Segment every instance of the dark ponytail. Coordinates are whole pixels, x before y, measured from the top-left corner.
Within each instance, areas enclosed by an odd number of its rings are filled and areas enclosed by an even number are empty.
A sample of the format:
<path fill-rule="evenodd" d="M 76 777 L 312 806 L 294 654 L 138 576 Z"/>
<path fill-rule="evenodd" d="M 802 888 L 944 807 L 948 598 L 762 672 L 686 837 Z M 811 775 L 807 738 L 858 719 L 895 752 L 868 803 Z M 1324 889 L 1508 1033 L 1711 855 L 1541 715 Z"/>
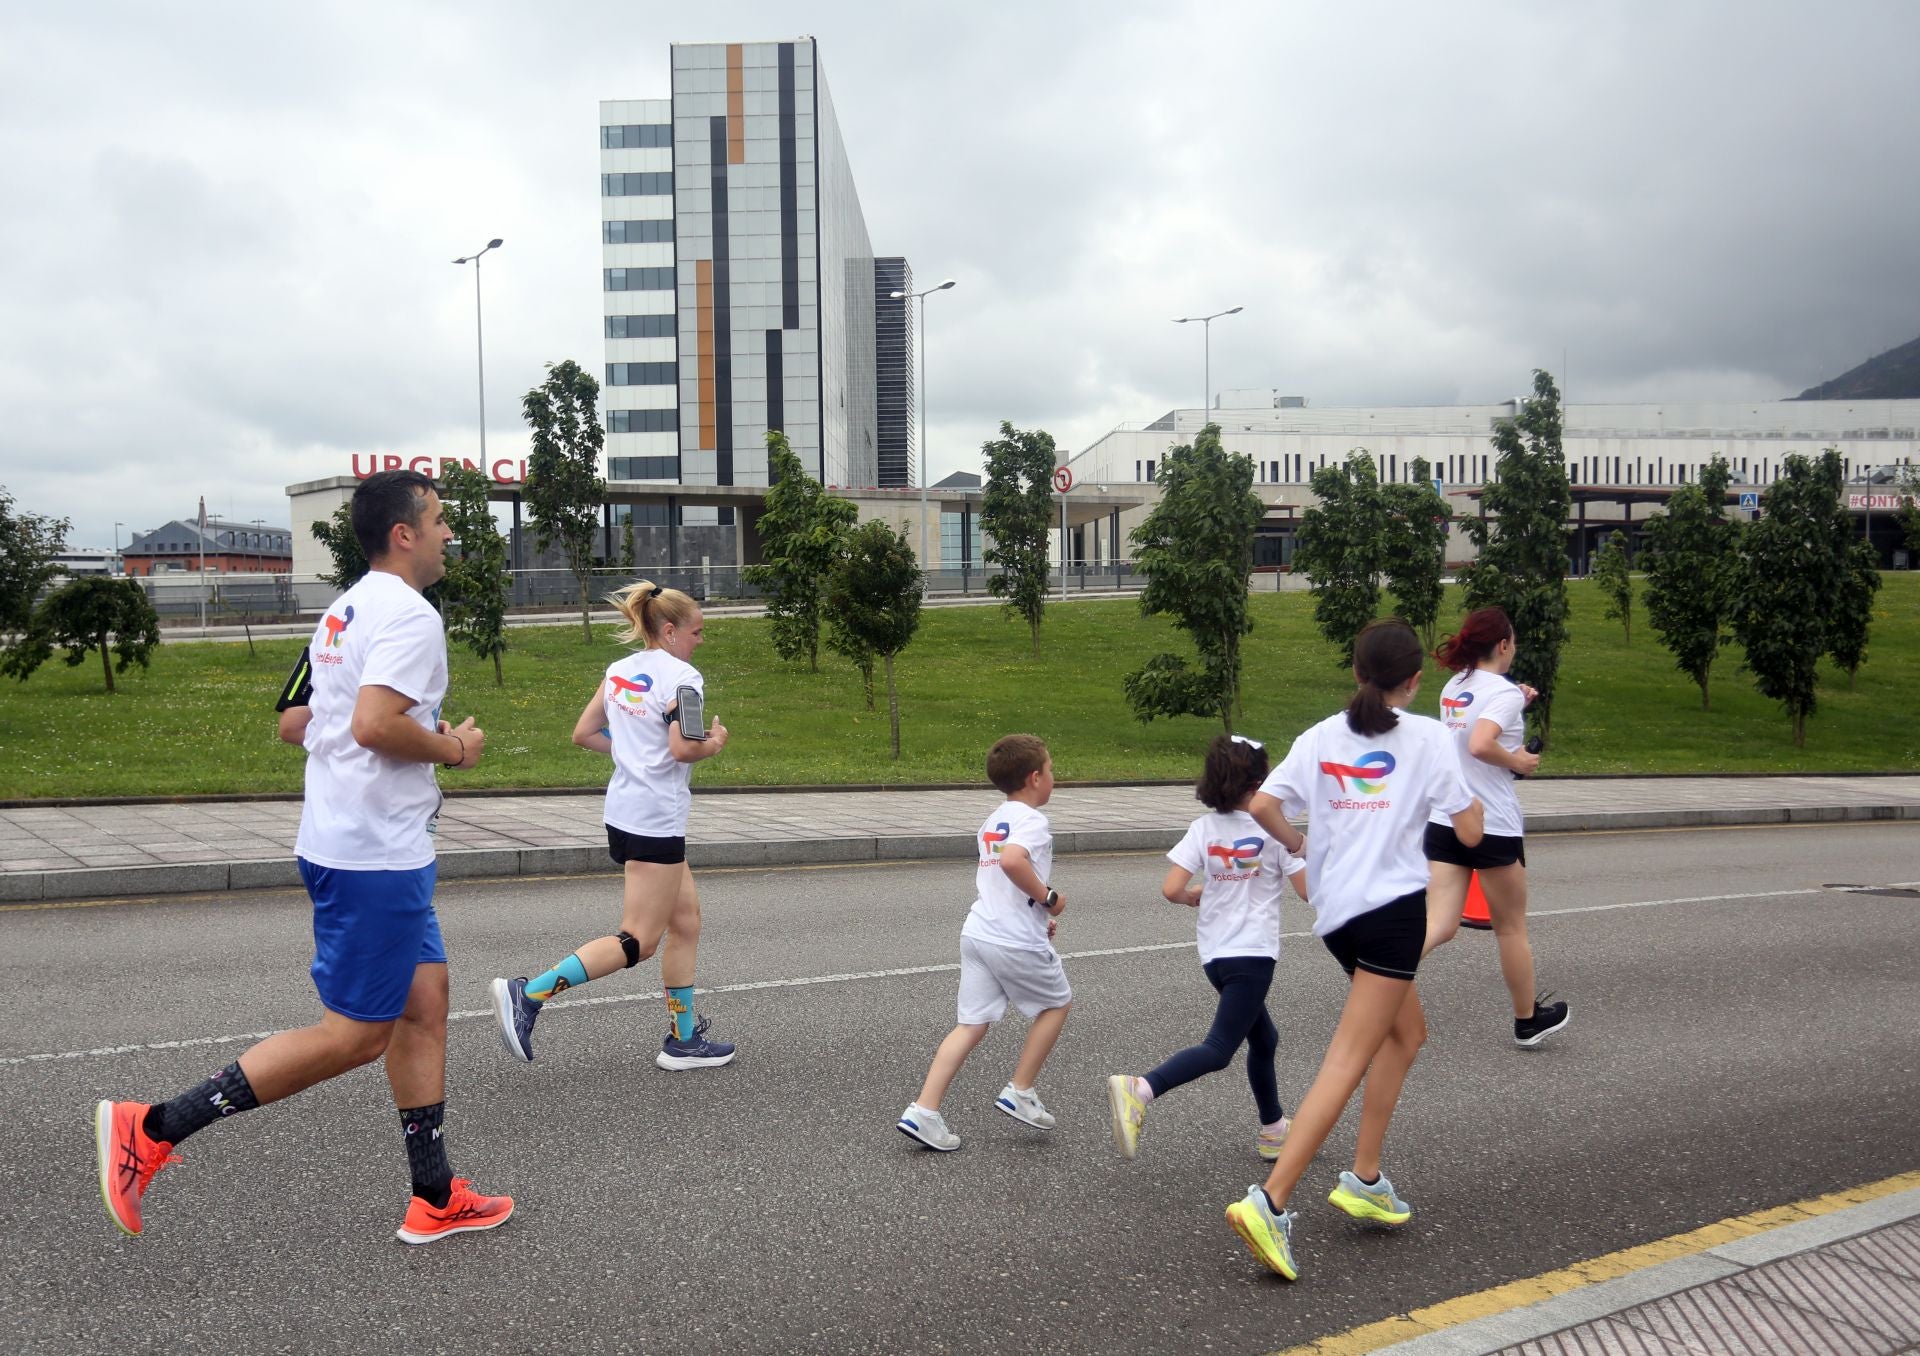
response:
<path fill-rule="evenodd" d="M 1435 652 L 1435 658 L 1444 666 L 1457 673 L 1473 668 L 1493 653 L 1500 643 L 1514 637 L 1515 631 L 1509 618 L 1502 608 L 1495 606 L 1475 610 L 1465 617 L 1457 633 L 1444 639 Z"/>
<path fill-rule="evenodd" d="M 1384 734 L 1396 727 L 1398 718 L 1385 696 L 1422 671 L 1425 658 L 1417 635 L 1404 621 L 1393 618 L 1374 621 L 1362 629 L 1355 641 L 1354 668 L 1358 689 L 1346 708 L 1347 724 L 1354 733 L 1369 736 Z"/>

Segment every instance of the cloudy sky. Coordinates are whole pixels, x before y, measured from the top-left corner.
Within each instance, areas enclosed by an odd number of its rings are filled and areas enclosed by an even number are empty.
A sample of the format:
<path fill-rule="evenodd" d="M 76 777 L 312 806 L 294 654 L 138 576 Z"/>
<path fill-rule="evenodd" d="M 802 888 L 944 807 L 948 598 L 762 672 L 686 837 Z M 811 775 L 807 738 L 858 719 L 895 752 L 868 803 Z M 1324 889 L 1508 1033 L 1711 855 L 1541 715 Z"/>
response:
<path fill-rule="evenodd" d="M 600 365 L 597 100 L 665 96 L 669 42 L 817 37 L 876 247 L 958 287 L 928 303 L 933 474 L 978 467 L 978 447 L 1002 418 L 1046 428 L 1075 450 L 1116 424 L 1201 402 L 1201 334 L 1168 318 L 1242 304 L 1213 337 L 1213 386 L 1279 388 L 1320 405 L 1485 402 L 1523 390 L 1534 366 L 1564 368 L 1572 401 L 1784 397 L 1920 333 L 1920 187 L 1911 140 L 1920 119 L 1920 7 L 1909 3 L 1221 4 L 427 4 L 382 4 L 7 6 L 0 38 L 0 482 L 26 508 L 73 518 L 73 544 L 102 546 L 195 509 L 286 523 L 286 484 L 346 471 L 353 452 L 472 454 L 477 441 L 472 273 L 448 262 L 499 235 L 507 244 L 485 261 L 488 449 L 498 457 L 525 447 L 517 400 L 553 359 Z"/>

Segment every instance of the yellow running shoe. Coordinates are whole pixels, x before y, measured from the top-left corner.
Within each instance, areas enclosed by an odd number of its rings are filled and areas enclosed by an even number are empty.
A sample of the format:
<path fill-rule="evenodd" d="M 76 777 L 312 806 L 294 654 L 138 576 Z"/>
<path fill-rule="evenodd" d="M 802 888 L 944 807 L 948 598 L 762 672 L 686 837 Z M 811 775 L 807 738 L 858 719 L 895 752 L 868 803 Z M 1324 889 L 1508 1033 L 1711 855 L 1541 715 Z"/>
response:
<path fill-rule="evenodd" d="M 1290 1233 L 1296 1217 L 1293 1212 L 1274 1213 L 1263 1190 L 1258 1185 L 1250 1187 L 1245 1198 L 1228 1206 L 1225 1213 L 1229 1223 L 1256 1259 L 1286 1280 L 1297 1280 L 1298 1273 L 1291 1250 Z"/>
<path fill-rule="evenodd" d="M 1403 1224 L 1411 1218 L 1412 1206 L 1397 1196 L 1389 1179 L 1382 1175 L 1376 1184 L 1368 1187 L 1352 1171 L 1342 1171 L 1338 1184 L 1329 1197 L 1329 1201 L 1356 1219 L 1396 1226 Z"/>
<path fill-rule="evenodd" d="M 1125 1075 L 1111 1075 L 1107 1080 L 1107 1089 L 1112 1121 L 1112 1137 L 1115 1148 L 1124 1161 L 1135 1158 L 1146 1105 L 1133 1090 L 1133 1077 Z"/>

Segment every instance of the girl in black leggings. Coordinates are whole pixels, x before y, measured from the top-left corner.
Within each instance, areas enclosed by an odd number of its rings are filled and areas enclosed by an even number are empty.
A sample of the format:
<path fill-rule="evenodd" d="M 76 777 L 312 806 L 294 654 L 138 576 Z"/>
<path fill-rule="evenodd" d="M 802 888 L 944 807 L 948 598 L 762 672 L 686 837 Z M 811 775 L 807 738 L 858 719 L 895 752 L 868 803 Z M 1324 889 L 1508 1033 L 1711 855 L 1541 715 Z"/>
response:
<path fill-rule="evenodd" d="M 1276 1157 L 1289 1126 L 1278 1096 L 1274 1064 L 1279 1035 L 1264 1005 L 1280 948 L 1280 900 L 1288 879 L 1304 900 L 1307 870 L 1294 854 L 1304 848 L 1300 834 L 1286 826 L 1294 842 L 1286 845 L 1253 820 L 1246 808 L 1268 774 L 1269 762 L 1263 745 L 1239 736 L 1218 736 L 1211 744 L 1195 795 L 1213 812 L 1194 821 L 1183 841 L 1167 854 L 1172 863 L 1161 888 L 1167 901 L 1197 909 L 1198 946 L 1204 974 L 1220 996 L 1215 1016 L 1204 1042 L 1175 1053 L 1143 1077 L 1116 1074 L 1107 1079 L 1114 1143 L 1122 1158 L 1134 1158 L 1147 1105 L 1171 1089 L 1225 1068 L 1243 1042 L 1248 1046 L 1247 1075 L 1261 1117 L 1256 1149 L 1267 1160 Z"/>

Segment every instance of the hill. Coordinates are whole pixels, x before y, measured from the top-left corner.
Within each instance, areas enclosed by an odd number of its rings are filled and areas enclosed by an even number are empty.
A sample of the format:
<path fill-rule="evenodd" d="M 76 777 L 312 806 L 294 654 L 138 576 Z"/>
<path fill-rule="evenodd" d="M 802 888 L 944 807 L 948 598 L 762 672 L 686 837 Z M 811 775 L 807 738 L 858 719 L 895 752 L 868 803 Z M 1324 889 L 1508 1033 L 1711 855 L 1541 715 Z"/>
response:
<path fill-rule="evenodd" d="M 1808 400 L 1864 399 L 1897 399 L 1920 398 L 1920 337 L 1878 355 L 1835 378 L 1807 390 L 1793 399 Z"/>

